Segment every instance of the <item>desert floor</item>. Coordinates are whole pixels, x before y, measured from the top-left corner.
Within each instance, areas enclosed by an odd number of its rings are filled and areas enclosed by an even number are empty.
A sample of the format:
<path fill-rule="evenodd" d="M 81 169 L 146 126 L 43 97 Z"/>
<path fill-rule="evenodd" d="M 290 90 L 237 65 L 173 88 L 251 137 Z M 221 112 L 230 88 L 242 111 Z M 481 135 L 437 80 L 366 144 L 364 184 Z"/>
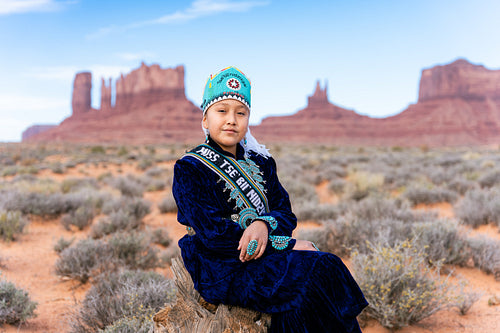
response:
<path fill-rule="evenodd" d="M 0 253 L 3 260 L 2 277 L 28 291 L 31 299 L 38 303 L 36 317 L 19 326 L 4 325 L 0 328 L 0 332 L 65 332 L 69 330 L 68 314 L 76 308 L 90 287 L 90 283 L 82 285 L 74 281 L 58 277 L 54 271 L 54 264 L 58 257 L 53 248 L 56 241 L 62 237 L 79 239 L 87 236 L 88 231 L 67 231 L 58 219 L 50 220 L 33 219 L 17 240 L 7 243 L 0 240 Z M 456 309 L 443 310 L 416 325 L 400 329 L 400 333 L 418 333 L 437 332 L 441 333 L 462 332 L 500 332 L 500 305 L 492 306 L 488 305 L 488 301 L 496 296 L 500 298 L 500 284 L 492 275 L 488 275 L 475 268 L 457 268 L 452 273 L 453 277 L 461 276 L 467 280 L 473 290 L 481 292 L 482 296 L 464 316 L 459 315 Z M 144 198 L 153 202 L 151 213 L 144 218 L 146 225 L 168 227 L 171 238 L 176 241 L 185 234 L 185 229 L 177 223 L 175 214 L 160 214 L 156 204 L 169 193 L 165 191 L 145 192 Z M 69 170 L 64 174 L 55 174 L 48 170 L 41 171 L 37 177 L 49 177 L 60 181 L 67 177 L 83 177 L 78 167 Z M 86 167 L 85 176 L 96 176 L 105 172 L 114 172 L 118 171 L 111 164 L 105 167 L 95 166 Z M 453 211 L 448 203 L 431 206 L 419 206 L 415 209 L 437 209 L 440 215 L 453 218 Z M 372 320 L 362 330 L 366 333 L 385 333 L 389 331 Z M 485 226 L 470 232 L 483 233 L 500 240 L 500 233 L 496 227 Z M 335 198 L 326 193 L 326 187 L 320 185 L 317 189 L 321 202 L 335 202 Z M 133 167 L 121 166 L 123 174 L 141 172 Z M 317 226 L 314 222 L 301 222 L 298 228 L 313 228 Z M 171 276 L 170 270 L 166 268 L 159 271 L 166 275 Z M 162 167 L 171 167 L 173 163 L 164 163 Z"/>

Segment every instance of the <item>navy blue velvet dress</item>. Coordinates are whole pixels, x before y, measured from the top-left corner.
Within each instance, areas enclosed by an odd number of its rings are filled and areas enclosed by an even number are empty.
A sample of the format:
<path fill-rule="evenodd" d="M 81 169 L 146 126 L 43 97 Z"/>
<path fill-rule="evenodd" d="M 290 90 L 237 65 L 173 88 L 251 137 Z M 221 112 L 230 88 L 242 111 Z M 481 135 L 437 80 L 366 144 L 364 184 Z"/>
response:
<path fill-rule="evenodd" d="M 273 315 L 269 332 L 360 332 L 356 317 L 367 304 L 362 292 L 341 260 L 332 253 L 292 250 L 296 240 L 292 239 L 284 250 L 276 250 L 269 243 L 262 258 L 243 263 L 239 259 L 238 243 L 244 231 L 229 217 L 236 212 L 234 203 L 229 198 L 229 191 L 224 192 L 225 183 L 211 170 L 191 156 L 186 156 L 176 162 L 174 169 L 173 194 L 178 206 L 178 220 L 181 224 L 192 227 L 197 234 L 191 236 L 185 235 L 179 242 L 184 263 L 193 280 L 196 289 L 206 301 L 215 304 L 221 303 L 242 306 Z M 274 217 L 278 222 L 278 227 L 271 234 L 291 236 L 297 222 L 296 217 L 292 212 L 288 194 L 277 179 L 275 160 L 251 153 L 250 158 L 259 166 L 263 174 L 270 211 L 267 215 Z M 223 154 L 233 156 L 211 141 L 210 145 Z M 243 148 L 238 146 L 236 159 L 243 159 Z"/>

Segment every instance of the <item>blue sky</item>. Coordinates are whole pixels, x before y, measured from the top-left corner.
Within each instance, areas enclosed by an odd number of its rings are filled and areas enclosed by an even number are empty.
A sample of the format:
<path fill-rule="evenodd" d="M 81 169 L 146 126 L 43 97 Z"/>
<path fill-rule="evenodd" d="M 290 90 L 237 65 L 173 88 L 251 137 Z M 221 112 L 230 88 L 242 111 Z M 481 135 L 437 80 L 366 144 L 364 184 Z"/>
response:
<path fill-rule="evenodd" d="M 327 81 L 330 102 L 366 115 L 382 117 L 398 113 L 417 101 L 419 80 L 422 69 L 463 58 L 491 69 L 500 69 L 500 2 L 493 0 L 437 0 L 401 1 L 335 0 L 325 1 L 264 0 L 113 1 L 81 0 L 64 1 L 50 0 L 0 0 L 0 141 L 19 141 L 23 130 L 33 124 L 57 124 L 71 114 L 71 95 L 74 76 L 77 72 L 91 70 L 93 75 L 93 107 L 99 107 L 100 77 L 115 79 L 140 66 L 142 60 L 148 65 L 156 63 L 164 68 L 185 65 L 186 96 L 198 106 L 201 100 L 204 83 L 209 74 L 229 65 L 237 66 L 252 79 L 252 123 L 257 124 L 265 116 L 291 114 L 304 107 L 318 80 Z"/>

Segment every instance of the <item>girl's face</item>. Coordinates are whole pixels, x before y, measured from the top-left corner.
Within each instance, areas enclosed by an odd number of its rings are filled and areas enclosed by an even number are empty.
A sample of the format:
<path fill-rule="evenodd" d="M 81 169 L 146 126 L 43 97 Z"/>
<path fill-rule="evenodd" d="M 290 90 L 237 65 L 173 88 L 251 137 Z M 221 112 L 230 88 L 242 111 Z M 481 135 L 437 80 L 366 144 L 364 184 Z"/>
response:
<path fill-rule="evenodd" d="M 203 127 L 208 130 L 212 139 L 225 150 L 236 156 L 236 146 L 244 137 L 248 129 L 249 117 L 249 109 L 242 103 L 233 99 L 227 99 L 217 102 L 208 108 L 203 118 Z"/>

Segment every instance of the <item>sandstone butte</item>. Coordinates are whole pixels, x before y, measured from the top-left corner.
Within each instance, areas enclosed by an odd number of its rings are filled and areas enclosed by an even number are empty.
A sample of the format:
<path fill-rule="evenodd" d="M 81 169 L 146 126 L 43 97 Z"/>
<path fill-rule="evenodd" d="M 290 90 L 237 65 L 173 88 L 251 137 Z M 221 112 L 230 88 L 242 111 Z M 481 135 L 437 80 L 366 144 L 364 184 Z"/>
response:
<path fill-rule="evenodd" d="M 260 124 L 252 127 L 252 132 L 264 143 L 294 142 L 299 143 L 319 143 L 343 145 L 414 146 L 471 146 L 500 144 L 500 70 L 490 70 L 481 65 L 472 64 L 461 58 L 449 64 L 425 69 L 421 73 L 418 101 L 397 115 L 385 118 L 372 118 L 335 105 L 328 100 L 327 87 L 321 88 L 319 81 L 305 108 L 287 116 L 276 116 L 264 118 Z M 182 65 L 172 69 L 163 69 L 156 65 L 148 66 L 144 64 L 116 81 L 116 103 L 111 105 L 111 80 L 107 83 L 102 79 L 100 109 L 92 109 L 91 104 L 91 72 L 77 73 L 74 82 L 72 105 L 72 115 L 57 126 L 35 134 L 23 136 L 23 141 L 34 142 L 47 142 L 130 143 L 134 144 L 179 142 L 186 143 L 198 142 L 203 139 L 199 126 L 201 110 L 186 98 L 184 86 L 184 69 Z"/>

